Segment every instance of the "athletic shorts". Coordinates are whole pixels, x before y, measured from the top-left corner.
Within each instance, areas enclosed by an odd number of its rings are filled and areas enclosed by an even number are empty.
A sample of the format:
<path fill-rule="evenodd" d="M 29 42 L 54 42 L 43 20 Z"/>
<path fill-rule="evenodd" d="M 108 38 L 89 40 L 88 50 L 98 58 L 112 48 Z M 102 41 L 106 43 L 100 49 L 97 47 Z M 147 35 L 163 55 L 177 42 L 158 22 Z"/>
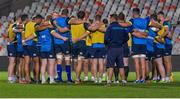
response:
<path fill-rule="evenodd" d="M 55 53 L 58 54 L 56 53 L 61 53 L 66 54 L 64 55 L 70 54 L 70 44 L 67 42 L 63 43 L 65 44 L 55 44 Z"/>
<path fill-rule="evenodd" d="M 155 44 L 154 46 L 154 58 L 157 59 L 155 58 L 160 58 L 164 56 L 164 49 L 162 48 L 158 48 Z"/>
<path fill-rule="evenodd" d="M 27 45 L 25 46 L 24 47 L 24 56 L 37 57 L 39 56 L 39 52 L 38 49 L 36 45 L 32 45 L 32 46 Z"/>
<path fill-rule="evenodd" d="M 143 55 L 141 54 L 146 55 L 147 51 L 146 45 L 140 44 L 133 44 L 132 47 L 132 55 Z"/>
<path fill-rule="evenodd" d="M 7 45 L 8 56 L 11 57 L 16 57 L 16 53 L 17 55 L 16 50 L 16 46 L 14 45 Z"/>
<path fill-rule="evenodd" d="M 126 42 L 123 46 L 123 51 L 125 59 L 126 58 L 130 56 L 130 50 L 127 43 Z"/>
<path fill-rule="evenodd" d="M 72 50 L 73 58 L 77 58 L 79 56 L 84 56 L 85 58 L 86 50 L 86 44 L 84 40 L 80 41 L 72 45 Z"/>
<path fill-rule="evenodd" d="M 90 46 L 86 46 L 86 47 L 85 59 L 91 58 L 91 54 L 90 54 L 92 50 L 92 47 Z"/>
<path fill-rule="evenodd" d="M 107 51 L 107 62 L 106 67 L 109 68 L 114 68 L 114 67 L 116 63 L 116 66 L 120 67 L 118 68 L 123 68 L 124 67 L 123 58 L 124 54 L 123 56 L 123 47 L 119 48 L 108 48 Z"/>
<path fill-rule="evenodd" d="M 148 51 L 147 50 L 146 59 L 146 60 L 151 61 L 153 58 L 154 60 L 154 52 Z"/>
<path fill-rule="evenodd" d="M 172 45 L 168 44 L 165 44 L 164 56 L 170 56 L 172 51 Z"/>
<path fill-rule="evenodd" d="M 105 58 L 106 52 L 105 48 L 92 48 L 91 52 L 90 53 L 91 58 Z"/>
<path fill-rule="evenodd" d="M 24 52 L 22 51 L 23 52 L 18 52 L 17 50 L 16 55 L 16 57 L 21 58 L 25 57 L 24 56 Z"/>
<path fill-rule="evenodd" d="M 52 50 L 48 52 L 40 52 L 40 57 L 43 59 L 54 59 L 55 58 L 55 54 L 53 50 Z"/>

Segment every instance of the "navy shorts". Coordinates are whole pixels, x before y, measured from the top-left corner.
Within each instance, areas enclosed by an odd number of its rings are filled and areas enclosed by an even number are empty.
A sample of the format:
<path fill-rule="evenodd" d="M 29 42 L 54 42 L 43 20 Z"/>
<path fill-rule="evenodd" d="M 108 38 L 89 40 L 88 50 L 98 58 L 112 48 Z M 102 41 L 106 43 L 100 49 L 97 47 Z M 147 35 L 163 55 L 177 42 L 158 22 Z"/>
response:
<path fill-rule="evenodd" d="M 146 55 L 147 51 L 146 45 L 142 44 L 133 44 L 132 47 L 132 55 L 137 55 L 142 54 Z"/>
<path fill-rule="evenodd" d="M 81 41 L 80 41 L 72 45 L 72 50 L 73 58 L 77 58 L 79 56 L 77 55 L 84 56 L 85 58 L 86 52 L 86 44 L 84 40 L 83 40 Z"/>
<path fill-rule="evenodd" d="M 154 55 L 155 60 L 156 58 L 160 58 L 164 56 L 164 49 L 162 48 L 158 48 L 155 44 L 154 47 L 154 52 L 155 50 Z"/>
<path fill-rule="evenodd" d="M 55 59 L 55 54 L 53 50 L 52 50 L 48 52 L 40 52 L 40 57 L 43 59 Z"/>
<path fill-rule="evenodd" d="M 164 56 L 170 56 L 172 51 L 172 45 L 168 44 L 165 44 Z"/>
<path fill-rule="evenodd" d="M 109 68 L 114 68 L 115 64 L 120 68 L 123 68 L 124 67 L 123 58 L 124 54 L 123 56 L 123 47 L 119 48 L 108 48 L 107 51 L 107 62 L 106 67 Z"/>
<path fill-rule="evenodd" d="M 146 58 L 146 60 L 150 61 L 154 59 L 154 53 L 155 52 L 147 51 Z"/>
<path fill-rule="evenodd" d="M 56 53 L 61 53 L 66 54 L 64 55 L 70 54 L 70 44 L 67 42 L 63 43 L 65 44 L 55 44 L 55 53 L 58 54 Z"/>
<path fill-rule="evenodd" d="M 105 58 L 106 52 L 105 48 L 92 48 L 91 53 L 90 51 L 91 58 Z"/>
<path fill-rule="evenodd" d="M 11 57 L 16 57 L 16 46 L 14 45 L 7 45 L 8 56 Z"/>
<path fill-rule="evenodd" d="M 37 46 L 35 45 L 30 45 L 32 46 L 27 45 L 25 46 L 24 47 L 24 56 L 37 57 L 39 56 L 39 52 Z"/>
<path fill-rule="evenodd" d="M 16 55 L 16 57 L 21 58 L 25 57 L 24 56 L 24 52 L 22 51 L 23 52 L 18 52 L 17 50 Z"/>
<path fill-rule="evenodd" d="M 126 58 L 130 56 L 130 50 L 127 43 L 126 42 L 123 46 L 123 51 L 125 59 Z"/>
<path fill-rule="evenodd" d="M 86 47 L 85 59 L 91 58 L 91 54 L 90 54 L 92 50 L 92 47 L 90 46 L 86 46 Z"/>

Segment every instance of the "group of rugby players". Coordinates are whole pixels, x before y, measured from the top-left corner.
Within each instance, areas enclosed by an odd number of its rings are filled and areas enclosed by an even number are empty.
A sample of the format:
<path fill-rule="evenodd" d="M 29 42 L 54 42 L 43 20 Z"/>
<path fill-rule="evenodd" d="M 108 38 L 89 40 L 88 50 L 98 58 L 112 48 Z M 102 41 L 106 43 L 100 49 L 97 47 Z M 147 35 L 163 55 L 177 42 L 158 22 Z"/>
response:
<path fill-rule="evenodd" d="M 140 18 L 140 11 L 138 8 L 134 8 L 132 12 L 132 19 L 126 23 L 124 13 L 110 15 L 109 19 L 101 19 L 101 15 L 96 15 L 94 19 L 86 20 L 86 13 L 83 11 L 79 11 L 76 16 L 69 17 L 68 13 L 68 9 L 63 9 L 61 14 L 54 12 L 50 15 L 46 16 L 46 18 L 40 15 L 36 15 L 31 19 L 25 14 L 18 17 L 10 23 L 8 31 L 8 43 L 7 47 L 9 60 L 8 73 L 8 82 L 13 83 L 17 82 L 25 84 L 34 83 L 39 83 L 44 84 L 48 82 L 52 84 L 59 82 L 64 82 L 65 80 L 62 76 L 63 70 L 65 69 L 67 76 L 67 82 L 70 83 L 81 84 L 81 73 L 82 67 L 84 72 L 84 81 L 88 81 L 89 65 L 91 68 L 91 80 L 95 83 L 102 83 L 102 81 L 106 79 L 108 84 L 111 84 L 113 73 L 115 78 L 113 82 L 119 83 L 118 75 L 120 74 L 123 84 L 127 83 L 127 79 L 129 71 L 128 57 L 132 55 L 134 62 L 136 73 L 136 79 L 133 83 L 144 83 L 148 80 L 151 79 L 155 82 L 160 82 L 165 83 L 170 81 L 172 65 L 171 62 L 171 55 L 172 45 L 171 40 L 172 36 L 170 19 L 164 17 L 164 13 L 160 12 L 144 18 Z M 149 77 L 149 63 L 152 63 L 152 78 Z M 76 75 L 76 80 L 72 80 L 72 75 L 71 73 L 73 67 Z M 33 79 L 31 76 L 31 67 L 33 67 Z M 106 77 L 106 71 L 109 76 Z M 18 66 L 18 70 L 16 70 L 16 66 Z"/>

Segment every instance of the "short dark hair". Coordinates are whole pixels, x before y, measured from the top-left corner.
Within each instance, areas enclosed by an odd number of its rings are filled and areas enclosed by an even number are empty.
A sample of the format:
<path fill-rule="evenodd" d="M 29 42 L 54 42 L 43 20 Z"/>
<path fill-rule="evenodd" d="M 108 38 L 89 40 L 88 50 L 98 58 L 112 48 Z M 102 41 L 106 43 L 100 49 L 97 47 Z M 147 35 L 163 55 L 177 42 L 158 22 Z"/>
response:
<path fill-rule="evenodd" d="M 160 15 L 160 14 L 164 16 L 164 12 L 162 11 L 158 12 L 158 15 Z"/>
<path fill-rule="evenodd" d="M 93 23 L 93 19 L 89 19 L 89 22 L 92 23 Z"/>
<path fill-rule="evenodd" d="M 154 13 L 149 17 L 157 21 L 158 19 L 157 20 L 157 15 L 158 14 Z"/>
<path fill-rule="evenodd" d="M 95 20 L 101 20 L 101 15 L 97 14 L 95 17 Z"/>
<path fill-rule="evenodd" d="M 27 19 L 28 19 L 28 15 L 27 14 L 23 14 L 22 16 L 21 14 L 21 20 L 24 21 Z"/>
<path fill-rule="evenodd" d="M 118 15 L 116 14 L 111 14 L 110 17 L 116 19 L 114 20 L 118 20 Z"/>
<path fill-rule="evenodd" d="M 63 9 L 62 12 L 63 15 L 68 15 L 69 11 L 68 9 Z"/>
<path fill-rule="evenodd" d="M 43 19 L 45 18 L 41 15 L 39 14 L 35 16 L 35 18 L 42 19 Z"/>
<path fill-rule="evenodd" d="M 133 13 L 140 14 L 140 9 L 138 8 L 133 8 Z"/>
<path fill-rule="evenodd" d="M 85 16 L 85 12 L 84 11 L 80 11 L 77 13 L 77 17 L 80 19 L 83 19 Z"/>
<path fill-rule="evenodd" d="M 120 20 L 125 20 L 125 14 L 122 12 L 120 12 L 118 16 Z"/>
<path fill-rule="evenodd" d="M 103 23 L 106 24 L 108 24 L 108 20 L 107 19 L 103 19 Z"/>

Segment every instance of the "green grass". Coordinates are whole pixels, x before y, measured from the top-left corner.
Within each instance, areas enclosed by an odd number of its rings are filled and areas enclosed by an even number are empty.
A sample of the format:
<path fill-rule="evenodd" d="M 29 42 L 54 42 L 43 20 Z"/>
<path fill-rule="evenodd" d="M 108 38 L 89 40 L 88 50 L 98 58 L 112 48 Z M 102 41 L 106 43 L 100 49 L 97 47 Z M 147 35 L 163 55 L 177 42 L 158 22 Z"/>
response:
<path fill-rule="evenodd" d="M 158 83 L 156 84 L 152 83 L 147 85 L 148 84 L 133 84 L 133 82 L 129 82 L 126 86 L 117 85 L 113 85 L 110 87 L 106 87 L 104 82 L 102 85 L 94 84 L 91 82 L 84 83 L 81 85 L 55 84 L 57 85 L 43 85 L 29 84 L 25 85 L 21 84 L 8 84 L 6 78 L 7 80 L 7 72 L 0 72 L 0 97 L 2 98 L 9 97 L 13 97 L 18 98 L 25 97 L 34 98 L 32 97 L 41 98 L 51 98 L 56 97 L 54 98 L 63 97 L 75 98 L 73 97 L 80 98 L 89 97 L 93 98 L 94 97 L 101 98 L 116 97 L 114 98 L 123 97 L 134 97 L 139 98 L 141 97 L 152 98 L 156 97 L 167 98 L 173 97 L 176 98 L 180 97 L 180 72 L 176 72 L 174 73 L 174 77 L 175 81 L 173 83 L 163 84 Z M 135 77 L 134 78 L 135 73 L 130 73 L 129 81 L 133 81 Z"/>

